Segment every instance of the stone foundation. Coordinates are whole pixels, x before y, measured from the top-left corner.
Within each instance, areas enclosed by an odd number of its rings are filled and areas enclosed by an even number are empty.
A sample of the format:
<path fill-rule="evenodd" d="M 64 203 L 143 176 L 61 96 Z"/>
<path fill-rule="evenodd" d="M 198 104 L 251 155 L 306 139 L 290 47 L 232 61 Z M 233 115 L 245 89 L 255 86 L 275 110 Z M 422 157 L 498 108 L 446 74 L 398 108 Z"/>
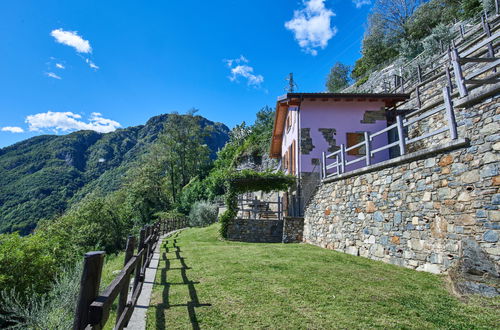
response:
<path fill-rule="evenodd" d="M 282 238 L 283 243 L 298 243 L 303 241 L 304 218 L 300 217 L 285 217 L 283 227 L 283 240 Z"/>
<path fill-rule="evenodd" d="M 227 234 L 229 240 L 262 243 L 277 243 L 281 242 L 286 243 L 295 243 L 302 242 L 303 236 L 304 218 L 287 217 L 283 220 L 265 220 L 243 219 L 235 219 L 230 221 Z"/>
<path fill-rule="evenodd" d="M 265 220 L 243 219 L 232 219 L 228 227 L 227 236 L 229 240 L 262 243 L 277 243 L 282 242 L 283 232 L 283 220 Z"/>
<path fill-rule="evenodd" d="M 483 255 L 484 263 L 495 267 L 474 266 L 478 269 L 467 271 L 480 274 L 485 271 L 498 280 L 498 273 L 500 258 L 500 192 L 499 158 L 500 144 L 500 111 L 498 95 L 468 109 L 456 110 L 459 137 L 469 139 L 469 146 L 454 145 L 455 150 L 435 148 L 433 154 L 420 151 L 419 158 L 409 156 L 386 167 L 374 166 L 351 176 L 327 180 L 320 187 L 305 210 L 304 241 L 319 246 L 415 269 L 438 273 L 446 272 L 468 253 L 467 246 L 474 246 L 474 255 Z"/>

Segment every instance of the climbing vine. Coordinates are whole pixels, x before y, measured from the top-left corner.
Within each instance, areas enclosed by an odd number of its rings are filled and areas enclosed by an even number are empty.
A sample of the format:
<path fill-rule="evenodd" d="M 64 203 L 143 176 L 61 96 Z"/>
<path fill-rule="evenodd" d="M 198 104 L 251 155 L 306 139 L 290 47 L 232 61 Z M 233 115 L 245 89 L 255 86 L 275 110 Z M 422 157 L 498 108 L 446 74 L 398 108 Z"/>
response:
<path fill-rule="evenodd" d="M 293 176 L 284 174 L 283 172 L 273 172 L 269 171 L 263 172 L 258 172 L 251 170 L 245 170 L 237 172 L 232 172 L 226 179 L 225 183 L 226 187 L 225 202 L 227 209 L 220 217 L 220 221 L 221 225 L 220 229 L 220 233 L 223 238 L 227 238 L 227 231 L 230 220 L 235 218 L 237 214 L 237 196 L 242 193 L 256 191 L 270 192 L 275 191 L 283 191 L 294 185 L 297 179 Z"/>

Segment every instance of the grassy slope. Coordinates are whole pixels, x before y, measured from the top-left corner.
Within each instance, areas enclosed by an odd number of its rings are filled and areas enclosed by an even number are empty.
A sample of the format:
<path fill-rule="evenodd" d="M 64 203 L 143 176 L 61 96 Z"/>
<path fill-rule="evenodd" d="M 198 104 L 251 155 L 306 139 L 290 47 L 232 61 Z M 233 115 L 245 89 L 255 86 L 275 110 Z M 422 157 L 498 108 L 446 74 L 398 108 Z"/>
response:
<path fill-rule="evenodd" d="M 105 264 L 104 265 L 101 280 L 101 284 L 100 291 L 102 292 L 117 276 L 124 266 L 124 259 L 126 253 L 122 252 L 116 255 L 110 255 L 106 256 Z M 118 297 L 113 304 L 108 320 L 104 328 L 105 330 L 112 329 L 115 323 L 116 317 L 116 313 Z"/>
<path fill-rule="evenodd" d="M 500 323 L 500 299 L 475 298 L 467 304 L 450 295 L 445 288 L 443 278 L 432 274 L 419 272 L 304 244 L 253 244 L 221 241 L 217 239 L 218 226 L 214 225 L 208 228 L 187 230 L 178 236 L 177 241 L 184 264 L 177 258 L 172 240 L 168 242 L 167 261 L 162 258 L 148 314 L 148 329 L 174 328 L 190 328 L 193 322 L 204 328 L 360 328 L 372 327 L 397 328 L 493 328 Z M 208 306 L 196 306 L 196 296 L 201 304 L 212 304 Z"/>

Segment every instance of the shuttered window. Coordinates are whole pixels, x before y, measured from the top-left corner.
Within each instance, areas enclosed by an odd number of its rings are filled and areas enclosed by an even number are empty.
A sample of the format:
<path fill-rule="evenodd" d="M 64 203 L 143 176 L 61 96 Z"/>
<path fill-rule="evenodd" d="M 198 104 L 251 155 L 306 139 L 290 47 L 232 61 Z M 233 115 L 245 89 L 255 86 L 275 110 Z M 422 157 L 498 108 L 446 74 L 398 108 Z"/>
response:
<path fill-rule="evenodd" d="M 362 132 L 360 133 L 347 133 L 347 148 L 348 148 L 357 144 L 364 141 L 364 133 Z M 349 155 L 356 156 L 362 156 L 366 154 L 366 149 L 364 145 L 363 146 L 350 150 L 346 153 Z"/>

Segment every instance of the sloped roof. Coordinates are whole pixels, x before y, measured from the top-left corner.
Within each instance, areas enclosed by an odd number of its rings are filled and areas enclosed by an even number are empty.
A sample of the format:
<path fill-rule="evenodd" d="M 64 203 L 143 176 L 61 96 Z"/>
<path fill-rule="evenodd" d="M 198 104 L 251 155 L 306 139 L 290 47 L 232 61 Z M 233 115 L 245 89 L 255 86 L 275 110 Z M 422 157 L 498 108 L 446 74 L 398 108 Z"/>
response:
<path fill-rule="evenodd" d="M 339 93 L 318 92 L 314 93 L 288 93 L 282 96 L 278 97 L 276 108 L 275 118 L 271 143 L 270 154 L 271 158 L 277 158 L 281 157 L 281 147 L 286 117 L 289 106 L 299 106 L 304 99 L 314 100 L 315 99 L 339 101 L 343 100 L 364 102 L 367 101 L 383 101 L 387 107 L 395 106 L 399 102 L 409 99 L 410 95 L 399 93 L 394 94 L 384 93 Z"/>

